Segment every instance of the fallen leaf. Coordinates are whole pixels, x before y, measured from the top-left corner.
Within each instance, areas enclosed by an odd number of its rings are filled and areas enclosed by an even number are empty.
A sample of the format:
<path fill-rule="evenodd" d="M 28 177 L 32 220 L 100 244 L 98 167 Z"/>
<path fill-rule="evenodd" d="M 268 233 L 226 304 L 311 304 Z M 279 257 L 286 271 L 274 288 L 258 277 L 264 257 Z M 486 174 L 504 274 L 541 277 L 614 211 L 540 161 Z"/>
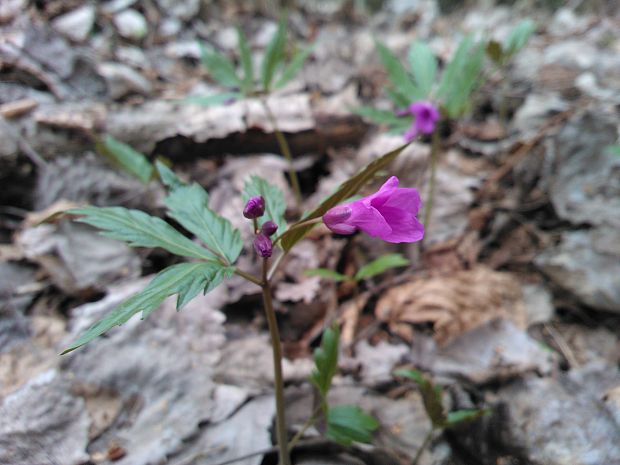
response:
<path fill-rule="evenodd" d="M 519 327 L 525 327 L 526 313 L 520 284 L 511 274 L 494 271 L 485 267 L 478 267 L 471 270 L 457 272 L 451 275 L 418 279 L 390 289 L 381 296 L 375 308 L 375 315 L 381 321 L 387 322 L 392 330 L 398 333 L 403 323 L 414 324 L 432 323 L 435 331 L 435 340 L 443 346 L 460 335 L 500 316 L 509 319 Z"/>

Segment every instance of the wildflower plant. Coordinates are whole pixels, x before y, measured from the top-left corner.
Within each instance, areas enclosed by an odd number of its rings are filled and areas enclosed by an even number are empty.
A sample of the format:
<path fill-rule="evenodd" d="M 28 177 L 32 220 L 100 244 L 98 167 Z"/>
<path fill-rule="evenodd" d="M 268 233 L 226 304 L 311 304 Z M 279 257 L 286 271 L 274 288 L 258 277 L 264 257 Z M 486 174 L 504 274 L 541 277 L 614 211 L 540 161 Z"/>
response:
<path fill-rule="evenodd" d="M 72 209 L 67 213 L 76 216 L 76 220 L 99 228 L 104 236 L 123 241 L 134 247 L 158 247 L 190 260 L 170 266 L 159 272 L 143 290 L 125 301 L 89 328 L 62 353 L 71 352 L 140 313 L 143 319 L 154 313 L 166 298 L 175 296 L 178 311 L 200 293 L 207 293 L 235 274 L 260 287 L 273 350 L 276 408 L 276 432 L 281 465 L 291 465 L 285 420 L 282 367 L 282 351 L 272 296 L 272 277 L 282 258 L 314 227 L 340 208 L 338 204 L 349 198 L 399 155 L 406 146 L 402 146 L 378 158 L 345 182 L 330 196 L 300 220 L 287 226 L 284 216 L 287 205 L 283 193 L 263 179 L 255 176 L 248 179 L 242 195 L 246 203 L 242 214 L 250 221 L 254 234 L 253 248 L 261 264 L 259 276 L 241 269 L 235 264 L 244 246 L 239 229 L 209 207 L 209 195 L 199 184 L 185 183 L 159 159 L 153 168 L 138 152 L 117 141 L 108 145 L 129 158 L 137 154 L 134 164 L 143 165 L 144 173 L 153 170 L 168 191 L 164 200 L 166 215 L 194 236 L 195 241 L 183 234 L 167 221 L 138 210 L 115 207 L 87 207 Z M 399 188 L 397 178 L 391 178 L 377 193 L 349 204 L 344 207 L 371 213 L 363 223 L 348 217 L 341 220 L 374 235 L 395 242 L 419 240 L 424 231 L 415 217 L 419 204 L 419 197 L 414 189 Z M 322 401 L 322 411 L 327 420 L 327 435 L 343 444 L 369 440 L 377 422 L 354 406 L 330 407 Z M 337 332 L 328 332 L 322 348 L 324 355 L 315 355 L 317 374 L 311 378 L 325 400 L 337 362 L 333 346 L 338 341 Z"/>
<path fill-rule="evenodd" d="M 286 158 L 289 165 L 289 177 L 295 196 L 297 209 L 301 211 L 302 194 L 297 174 L 293 166 L 293 159 L 290 147 L 284 135 L 278 127 L 277 120 L 265 97 L 274 91 L 282 89 L 297 75 L 314 48 L 313 43 L 293 51 L 290 61 L 286 61 L 287 27 L 288 23 L 286 13 L 281 18 L 276 31 L 266 48 L 260 67 L 260 76 L 256 76 L 251 47 L 241 28 L 237 27 L 238 39 L 238 52 L 241 68 L 240 72 L 234 63 L 224 55 L 211 47 L 199 42 L 201 50 L 201 61 L 213 79 L 228 91 L 207 96 L 196 96 L 187 98 L 186 102 L 209 106 L 232 101 L 243 98 L 259 98 L 269 121 L 273 128 L 282 155 Z"/>

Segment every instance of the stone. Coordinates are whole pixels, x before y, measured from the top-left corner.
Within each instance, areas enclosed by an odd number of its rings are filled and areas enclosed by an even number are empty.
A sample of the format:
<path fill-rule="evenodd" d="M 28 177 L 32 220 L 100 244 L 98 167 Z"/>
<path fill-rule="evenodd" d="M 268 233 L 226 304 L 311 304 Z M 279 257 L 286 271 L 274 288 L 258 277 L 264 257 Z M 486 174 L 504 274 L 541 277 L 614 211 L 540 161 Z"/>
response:
<path fill-rule="evenodd" d="M 74 396 L 71 392 L 71 383 L 54 370 L 48 370 L 35 377 L 20 389 L 4 398 L 0 408 L 0 463 L 15 465 L 25 465 L 55 463 L 70 465 L 78 465 L 89 461 L 89 455 L 86 451 L 90 421 L 82 398 Z"/>
<path fill-rule="evenodd" d="M 181 1 L 175 0 L 156 0 L 157 4 L 164 15 L 169 17 L 171 16 L 183 21 L 187 21 L 195 17 L 199 13 L 201 1 L 199 0 L 185 0 Z"/>
<path fill-rule="evenodd" d="M 97 69 L 99 74 L 105 79 L 110 97 L 114 99 L 119 99 L 133 93 L 147 95 L 152 92 L 152 86 L 149 80 L 148 80 L 132 68 L 124 64 L 113 62 L 104 62 L 99 64 Z"/>
<path fill-rule="evenodd" d="M 134 41 L 138 41 L 145 37 L 148 31 L 148 24 L 144 16 L 134 9 L 127 9 L 116 14 L 113 19 L 114 24 L 121 36 Z"/>
<path fill-rule="evenodd" d="M 96 9 L 94 5 L 88 4 L 55 18 L 52 22 L 52 27 L 72 41 L 80 43 L 86 41 L 93 27 L 96 16 Z"/>

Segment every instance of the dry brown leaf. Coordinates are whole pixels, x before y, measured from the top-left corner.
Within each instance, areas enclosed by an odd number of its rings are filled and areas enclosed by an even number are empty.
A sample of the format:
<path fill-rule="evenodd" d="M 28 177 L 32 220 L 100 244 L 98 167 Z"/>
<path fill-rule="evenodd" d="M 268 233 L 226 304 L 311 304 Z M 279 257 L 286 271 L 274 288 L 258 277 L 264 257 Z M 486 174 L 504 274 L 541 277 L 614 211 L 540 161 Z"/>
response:
<path fill-rule="evenodd" d="M 441 276 L 418 279 L 390 289 L 380 297 L 375 308 L 375 314 L 378 319 L 389 324 L 392 331 L 399 334 L 403 333 L 403 323 L 415 324 L 424 323 L 432 323 L 435 330 L 435 338 L 439 344 L 444 345 L 456 337 L 493 319 L 501 317 L 511 320 L 519 327 L 525 327 L 526 315 L 520 283 L 511 274 L 497 272 L 485 267 L 479 267 L 472 270 L 460 271 L 448 276 Z"/>

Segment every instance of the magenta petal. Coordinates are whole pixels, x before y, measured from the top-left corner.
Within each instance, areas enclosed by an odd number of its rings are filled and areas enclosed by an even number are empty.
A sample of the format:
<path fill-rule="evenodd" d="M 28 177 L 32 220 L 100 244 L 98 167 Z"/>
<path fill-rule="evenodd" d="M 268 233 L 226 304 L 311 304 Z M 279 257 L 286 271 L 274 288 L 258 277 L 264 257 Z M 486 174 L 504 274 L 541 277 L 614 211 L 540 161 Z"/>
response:
<path fill-rule="evenodd" d="M 356 226 L 351 224 L 350 219 L 353 212 L 352 208 L 348 205 L 340 205 L 332 208 L 323 215 L 323 222 L 330 230 L 338 234 L 352 234 L 357 230 Z"/>
<path fill-rule="evenodd" d="M 410 213 L 416 215 L 421 206 L 421 201 L 419 193 L 416 188 L 399 188 L 394 191 L 383 205 L 386 207 L 392 207 L 401 209 Z"/>
<path fill-rule="evenodd" d="M 349 204 L 349 205 L 353 212 L 348 222 L 358 227 L 369 235 L 382 238 L 390 234 L 392 230 L 390 226 L 376 208 L 366 205 L 361 201 L 356 201 Z"/>
<path fill-rule="evenodd" d="M 391 233 L 381 239 L 393 243 L 410 242 L 420 241 L 424 235 L 424 227 L 411 213 L 397 208 L 385 206 L 381 208 L 380 212 L 392 228 Z"/>
<path fill-rule="evenodd" d="M 399 179 L 395 176 L 391 176 L 380 188 L 376 193 L 362 199 L 366 205 L 377 207 L 384 204 L 393 194 L 393 193 L 398 190 Z"/>
<path fill-rule="evenodd" d="M 420 132 L 424 134 L 430 134 L 434 131 L 435 125 L 435 121 L 431 119 L 427 119 L 420 117 L 418 117 L 415 123 L 416 129 Z"/>
<path fill-rule="evenodd" d="M 415 124 L 413 124 L 404 134 L 404 138 L 406 142 L 410 142 L 414 140 L 418 133 L 418 129 L 417 129 Z"/>

